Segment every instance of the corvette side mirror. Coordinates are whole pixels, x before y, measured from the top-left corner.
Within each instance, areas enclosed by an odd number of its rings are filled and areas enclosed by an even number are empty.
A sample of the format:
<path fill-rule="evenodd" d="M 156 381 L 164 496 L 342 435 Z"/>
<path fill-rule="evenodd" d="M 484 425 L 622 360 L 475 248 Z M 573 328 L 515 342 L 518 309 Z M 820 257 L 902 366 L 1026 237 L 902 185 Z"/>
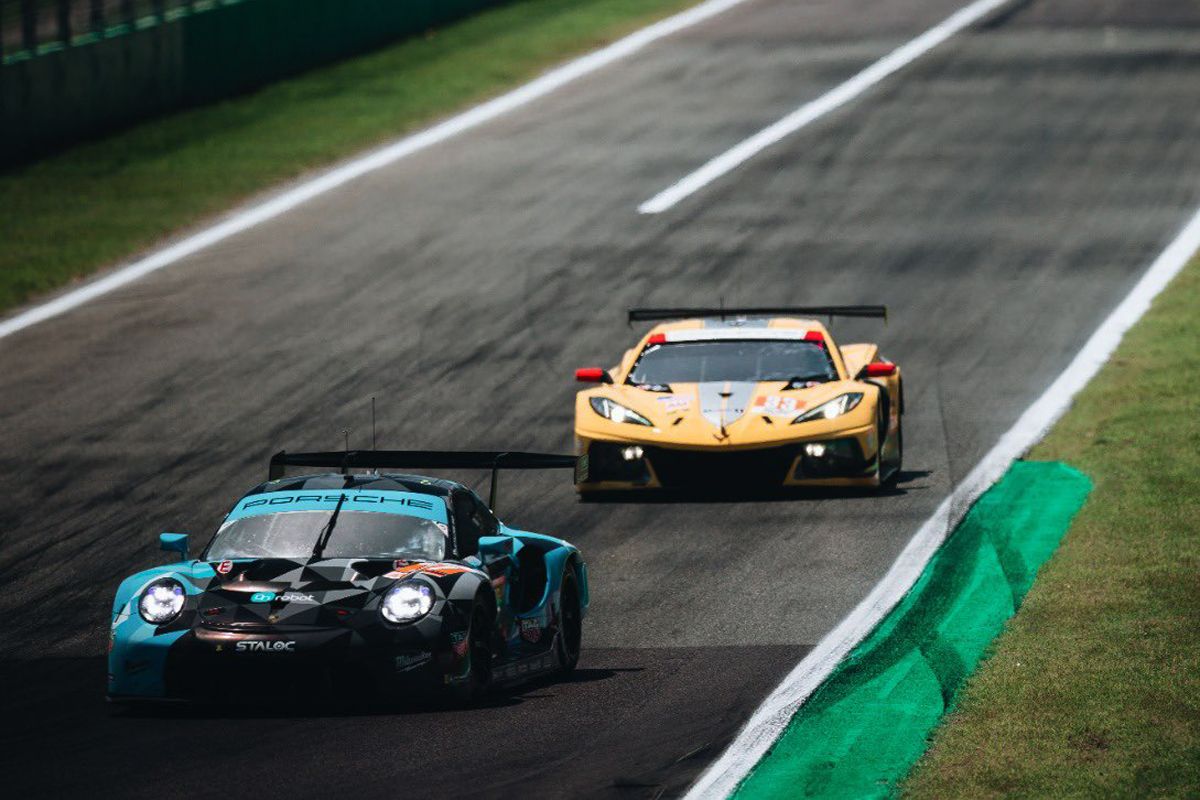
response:
<path fill-rule="evenodd" d="M 889 362 L 874 362 L 866 365 L 860 373 L 860 377 L 887 377 L 895 374 L 896 370 L 896 364 Z"/>
<path fill-rule="evenodd" d="M 160 550 L 179 553 L 183 559 L 187 558 L 189 547 L 189 535 L 180 533 L 161 533 L 159 537 L 160 545 Z"/>
<path fill-rule="evenodd" d="M 480 557 L 486 560 L 504 556 L 512 556 L 514 552 L 514 538 L 507 536 L 483 536 L 478 540 L 478 550 Z"/>
<path fill-rule="evenodd" d="M 613 383 L 611 375 L 601 367 L 578 368 L 575 373 L 575 377 L 577 382 L 592 383 L 609 384 Z"/>

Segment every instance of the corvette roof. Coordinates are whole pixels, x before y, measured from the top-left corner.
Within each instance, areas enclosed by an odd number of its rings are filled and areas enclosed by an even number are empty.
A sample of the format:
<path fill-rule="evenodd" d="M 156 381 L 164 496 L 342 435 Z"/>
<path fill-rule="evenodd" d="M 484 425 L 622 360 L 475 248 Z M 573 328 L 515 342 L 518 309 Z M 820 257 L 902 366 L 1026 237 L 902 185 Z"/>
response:
<path fill-rule="evenodd" d="M 827 334 L 825 326 L 817 320 L 797 318 L 763 317 L 715 319 L 692 319 L 658 324 L 652 329 L 652 333 L 663 333 L 669 341 L 704 341 L 728 339 L 802 339 L 807 332 L 814 331 Z"/>

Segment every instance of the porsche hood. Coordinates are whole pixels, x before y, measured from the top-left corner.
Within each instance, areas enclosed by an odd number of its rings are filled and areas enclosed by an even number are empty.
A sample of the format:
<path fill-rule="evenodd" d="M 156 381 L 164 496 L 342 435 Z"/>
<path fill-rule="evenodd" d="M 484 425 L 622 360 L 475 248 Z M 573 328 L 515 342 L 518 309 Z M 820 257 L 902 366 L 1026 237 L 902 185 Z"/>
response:
<path fill-rule="evenodd" d="M 376 597 L 399 580 L 421 574 L 436 579 L 473 571 L 467 566 L 455 563 L 394 561 L 385 559 L 350 559 L 346 558 L 307 560 L 267 559 L 196 563 L 195 572 L 212 572 L 198 604 L 199 624 L 208 627 L 248 630 L 261 627 L 300 626 L 328 627 L 346 624 L 348 617 L 365 608 Z"/>

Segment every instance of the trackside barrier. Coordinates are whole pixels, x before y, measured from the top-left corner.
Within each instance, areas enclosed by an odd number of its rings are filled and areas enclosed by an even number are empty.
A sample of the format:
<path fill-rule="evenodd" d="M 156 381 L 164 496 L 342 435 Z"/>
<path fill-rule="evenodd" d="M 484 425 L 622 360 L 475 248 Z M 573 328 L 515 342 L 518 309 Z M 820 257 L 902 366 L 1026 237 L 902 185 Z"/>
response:
<path fill-rule="evenodd" d="M 10 166 L 84 139 L 100 135 L 163 112 L 222 99 L 298 72 L 372 49 L 455 20 L 505 0 L 214 0 L 180 3 L 121 4 L 122 16 L 103 15 L 103 4 L 64 0 L 58 13 L 49 3 L 41 17 L 11 17 L 14 0 L 0 0 L 0 10 L 17 30 L 5 44 L 0 60 L 0 165 Z M 25 1 L 19 10 L 35 14 L 39 3 Z M 39 22 L 53 21 L 49 34 L 39 34 Z M 144 5 L 147 13 L 135 16 Z"/>

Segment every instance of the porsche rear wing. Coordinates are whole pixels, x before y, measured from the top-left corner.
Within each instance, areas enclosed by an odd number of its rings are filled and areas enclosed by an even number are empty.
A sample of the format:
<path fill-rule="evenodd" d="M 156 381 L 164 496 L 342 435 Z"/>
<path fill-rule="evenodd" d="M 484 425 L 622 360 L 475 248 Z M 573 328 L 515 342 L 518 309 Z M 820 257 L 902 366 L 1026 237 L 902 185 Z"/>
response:
<path fill-rule="evenodd" d="M 270 460 L 268 480 L 276 480 L 284 477 L 288 466 L 334 468 L 345 474 L 352 468 L 379 469 L 484 469 L 492 471 L 488 505 L 494 509 L 496 503 L 497 477 L 499 470 L 576 469 L 578 460 L 577 456 L 514 451 L 422 451 L 350 450 L 339 452 L 277 452 Z"/>
<path fill-rule="evenodd" d="M 749 307 L 698 308 L 636 308 L 628 310 L 628 323 L 640 321 L 658 321 L 709 317 L 732 318 L 747 317 L 802 316 L 877 318 L 887 320 L 887 307 L 883 305 L 849 305 L 843 306 Z"/>

